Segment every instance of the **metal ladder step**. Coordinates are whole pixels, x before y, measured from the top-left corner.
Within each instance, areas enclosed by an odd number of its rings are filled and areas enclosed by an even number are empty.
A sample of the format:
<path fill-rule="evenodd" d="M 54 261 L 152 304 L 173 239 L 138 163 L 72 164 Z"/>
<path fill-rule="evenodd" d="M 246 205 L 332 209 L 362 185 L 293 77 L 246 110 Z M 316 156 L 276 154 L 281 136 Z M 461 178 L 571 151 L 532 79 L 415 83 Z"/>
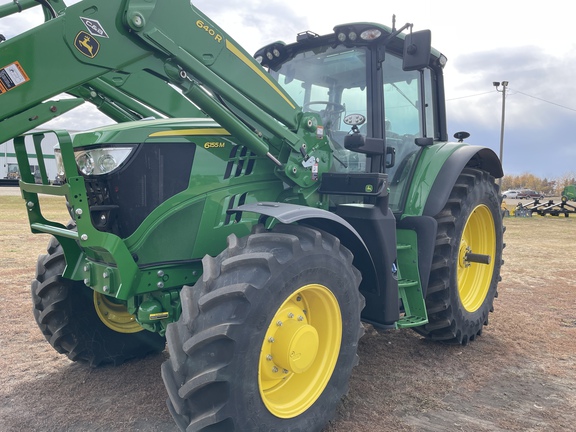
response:
<path fill-rule="evenodd" d="M 406 328 L 418 326 L 428 323 L 428 321 L 425 310 L 425 305 L 422 297 L 420 293 L 420 285 L 418 281 L 405 279 L 398 280 L 398 282 L 400 297 L 404 305 L 406 312 L 404 316 L 399 319 L 396 324 L 398 328 Z M 425 312 L 422 314 L 418 312 Z"/>

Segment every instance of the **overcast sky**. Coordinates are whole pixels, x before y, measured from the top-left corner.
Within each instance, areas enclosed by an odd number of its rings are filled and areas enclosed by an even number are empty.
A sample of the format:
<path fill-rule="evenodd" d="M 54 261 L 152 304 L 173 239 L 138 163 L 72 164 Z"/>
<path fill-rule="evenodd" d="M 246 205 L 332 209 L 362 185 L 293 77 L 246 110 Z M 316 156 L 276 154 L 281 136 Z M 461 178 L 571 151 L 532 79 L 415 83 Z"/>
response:
<path fill-rule="evenodd" d="M 483 1 L 443 0 L 379 1 L 375 0 L 335 1 L 330 2 L 303 0 L 280 1 L 274 0 L 198 0 L 193 3 L 226 31 L 250 53 L 270 42 L 278 40 L 293 42 L 298 32 L 309 30 L 321 34 L 330 32 L 335 25 L 355 21 L 379 22 L 390 26 L 395 13 L 398 27 L 407 22 L 414 23 L 414 30 L 431 29 L 433 46 L 448 57 L 445 74 L 449 135 L 461 130 L 471 133 L 468 143 L 489 146 L 499 154 L 502 107 L 502 93 L 497 92 L 492 82 L 508 80 L 504 142 L 504 169 L 507 174 L 532 173 L 541 177 L 555 178 L 576 172 L 576 136 L 570 132 L 576 123 L 576 37 L 574 33 L 574 18 L 568 1 L 550 0 L 543 2 L 530 2 L 518 0 Z M 107 122 L 99 113 L 83 112 L 79 115 L 71 113 L 51 123 L 52 127 L 87 128 Z M 21 14 L 0 20 L 0 33 L 9 38 L 29 24 L 31 10 Z M 0 0 L 0 5 L 10 1 Z"/>

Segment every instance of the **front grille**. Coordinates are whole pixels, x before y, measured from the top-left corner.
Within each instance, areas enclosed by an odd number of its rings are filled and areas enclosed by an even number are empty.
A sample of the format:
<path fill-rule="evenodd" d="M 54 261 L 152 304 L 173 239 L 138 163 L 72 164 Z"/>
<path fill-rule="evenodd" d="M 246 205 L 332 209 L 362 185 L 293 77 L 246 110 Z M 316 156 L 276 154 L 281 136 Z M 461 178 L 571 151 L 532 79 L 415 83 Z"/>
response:
<path fill-rule="evenodd" d="M 123 238 L 130 236 L 153 210 L 170 198 L 188 187 L 196 146 L 191 143 L 157 143 L 140 145 L 121 168 L 107 175 L 85 177 L 88 197 L 90 203 L 92 220 L 97 229 L 114 233 Z"/>

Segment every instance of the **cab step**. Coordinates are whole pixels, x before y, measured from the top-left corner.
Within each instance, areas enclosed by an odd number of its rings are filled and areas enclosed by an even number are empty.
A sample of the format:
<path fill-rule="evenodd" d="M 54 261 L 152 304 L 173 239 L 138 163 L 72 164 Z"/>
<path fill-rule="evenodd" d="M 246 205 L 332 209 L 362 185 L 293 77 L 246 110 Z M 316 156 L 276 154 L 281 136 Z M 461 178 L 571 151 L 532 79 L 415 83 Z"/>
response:
<path fill-rule="evenodd" d="M 399 242 L 397 245 L 399 276 L 398 284 L 399 294 L 404 310 L 404 316 L 400 317 L 396 324 L 396 328 L 405 328 L 421 326 L 428 323 L 425 301 L 422 291 L 418 268 L 418 257 L 416 245 L 416 236 L 403 230 L 398 231 L 402 233 L 398 236 L 408 241 Z"/>

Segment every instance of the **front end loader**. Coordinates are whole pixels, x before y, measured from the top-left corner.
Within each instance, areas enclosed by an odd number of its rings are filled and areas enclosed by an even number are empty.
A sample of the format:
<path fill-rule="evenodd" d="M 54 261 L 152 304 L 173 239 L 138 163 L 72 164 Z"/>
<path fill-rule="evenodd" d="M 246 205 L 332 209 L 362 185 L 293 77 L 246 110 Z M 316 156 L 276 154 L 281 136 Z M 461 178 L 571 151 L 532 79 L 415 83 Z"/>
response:
<path fill-rule="evenodd" d="M 443 72 L 446 58 L 431 47 L 431 32 L 366 23 L 338 24 L 330 34 L 300 33 L 294 43 L 275 42 L 250 55 L 213 22 L 187 1 L 85 0 L 68 7 L 60 0 L 24 0 L 0 6 L 0 18 L 40 4 L 47 22 L 0 44 L 0 141 L 14 138 L 21 178 L 20 185 L 32 232 L 52 235 L 47 254 L 40 257 L 32 287 L 35 320 L 50 344 L 59 352 L 88 365 L 115 364 L 168 348 L 170 358 L 161 366 L 170 411 L 180 429 L 191 431 L 320 431 L 334 416 L 357 360 L 357 346 L 366 322 L 380 329 L 410 328 L 429 339 L 465 345 L 482 333 L 497 294 L 503 246 L 501 199 L 495 179 L 504 175 L 499 160 L 491 149 L 447 140 Z M 30 130 L 87 101 L 119 124 L 77 133 Z M 64 196 L 71 219 L 66 225 L 44 218 L 39 195 Z M 47 178 L 41 144 L 49 133 L 58 139 L 55 155 L 62 184 L 54 186 Z M 39 160 L 41 183 L 37 183 L 28 168 L 33 157 Z M 65 92 L 73 98 L 52 99 Z"/>

